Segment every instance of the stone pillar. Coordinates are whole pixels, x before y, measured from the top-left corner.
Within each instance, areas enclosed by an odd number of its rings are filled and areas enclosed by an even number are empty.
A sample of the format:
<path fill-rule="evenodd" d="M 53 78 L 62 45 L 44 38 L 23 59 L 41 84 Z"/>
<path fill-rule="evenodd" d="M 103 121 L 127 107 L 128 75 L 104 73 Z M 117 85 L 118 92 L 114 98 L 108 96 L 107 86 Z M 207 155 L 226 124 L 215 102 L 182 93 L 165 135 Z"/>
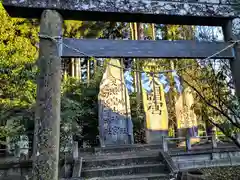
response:
<path fill-rule="evenodd" d="M 168 151 L 168 139 L 167 141 L 166 137 L 163 136 L 162 139 L 163 151 L 166 152 Z"/>
<path fill-rule="evenodd" d="M 73 159 L 78 159 L 79 158 L 79 154 L 78 141 L 74 141 L 73 143 L 73 147 L 72 154 L 73 152 L 72 156 L 73 154 Z"/>
<path fill-rule="evenodd" d="M 206 126 L 206 133 L 208 134 L 205 134 L 209 137 L 207 138 L 209 142 L 210 140 L 211 142 L 211 137 L 216 134 L 216 127 L 209 122 L 209 120 L 206 120 L 206 124 L 205 122 Z"/>
<path fill-rule="evenodd" d="M 188 134 L 187 133 L 186 140 L 186 151 L 190 151 L 191 149 L 191 136 Z"/>
<path fill-rule="evenodd" d="M 211 143 L 212 141 L 212 148 L 217 148 L 217 143 L 216 134 L 212 134 Z"/>
<path fill-rule="evenodd" d="M 61 15 L 57 12 L 53 10 L 44 10 L 41 17 L 40 32 L 40 44 L 38 65 L 39 69 L 39 73 L 37 83 L 37 95 L 36 106 L 35 123 L 34 140 L 35 138 L 34 146 L 33 169 L 33 180 L 58 180 L 59 149 L 60 120 L 60 109 L 61 87 L 60 89 L 61 81 L 61 46 L 57 41 L 62 40 L 57 38 L 56 38 L 56 42 L 48 37 L 61 37 L 62 35 L 62 19 Z"/>
<path fill-rule="evenodd" d="M 240 65 L 240 47 L 238 42 L 233 48 L 233 52 L 235 57 L 234 59 L 230 61 L 230 63 L 232 74 L 233 79 L 235 86 L 236 94 L 240 99 L 240 73 L 239 69 Z M 234 35 L 233 37 L 232 26 L 232 20 L 228 20 L 222 27 L 223 28 L 223 32 L 225 41 L 230 41 L 235 40 Z"/>

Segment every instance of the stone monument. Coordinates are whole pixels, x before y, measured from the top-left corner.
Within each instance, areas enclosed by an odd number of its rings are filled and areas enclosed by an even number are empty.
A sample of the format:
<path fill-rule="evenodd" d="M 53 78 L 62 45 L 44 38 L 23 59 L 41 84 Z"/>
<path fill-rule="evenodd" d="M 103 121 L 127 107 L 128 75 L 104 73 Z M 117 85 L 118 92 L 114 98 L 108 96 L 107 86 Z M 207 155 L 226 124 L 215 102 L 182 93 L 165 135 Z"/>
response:
<path fill-rule="evenodd" d="M 175 107 L 176 109 L 176 113 L 178 132 L 178 136 L 183 137 L 185 137 L 187 134 L 191 137 L 196 137 L 198 129 L 197 128 L 197 118 L 192 107 L 194 103 L 194 98 L 190 88 L 188 87 L 186 88 L 185 88 L 183 93 L 180 94 L 176 101 Z"/>
<path fill-rule="evenodd" d="M 147 92 L 144 88 L 143 91 L 143 102 L 146 119 L 146 139 L 147 143 L 161 143 L 163 137 L 168 136 L 168 114 L 166 102 L 165 98 L 165 94 L 163 90 L 163 86 L 158 82 L 159 83 L 156 83 L 157 79 L 154 79 L 154 81 L 152 81 L 150 85 L 153 90 L 152 92 Z"/>
<path fill-rule="evenodd" d="M 100 85 L 100 90 L 98 98 L 99 104 L 99 126 L 100 138 L 101 146 L 109 146 L 116 145 L 131 144 L 134 142 L 133 137 L 133 127 L 131 117 L 130 106 L 130 102 L 128 92 L 124 80 L 123 71 L 120 67 L 121 67 L 119 60 L 115 59 L 112 59 L 107 66 Z"/>

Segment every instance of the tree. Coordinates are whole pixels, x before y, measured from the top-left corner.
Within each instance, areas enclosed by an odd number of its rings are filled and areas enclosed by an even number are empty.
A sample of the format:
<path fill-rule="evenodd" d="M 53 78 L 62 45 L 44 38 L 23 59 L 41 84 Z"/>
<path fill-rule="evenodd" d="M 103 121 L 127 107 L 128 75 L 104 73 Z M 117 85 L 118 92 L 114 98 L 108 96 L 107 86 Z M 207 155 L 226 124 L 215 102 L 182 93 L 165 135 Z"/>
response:
<path fill-rule="evenodd" d="M 204 67 L 198 66 L 193 70 L 196 74 L 196 71 L 200 71 L 202 75 L 197 78 L 190 75 L 189 70 L 184 72 L 185 75 L 188 75 L 188 78 L 182 78 L 185 84 L 189 86 L 194 90 L 196 97 L 199 101 L 195 106 L 195 110 L 198 114 L 201 113 L 208 121 L 219 129 L 228 137 L 238 146 L 240 147 L 239 134 L 240 127 L 239 114 L 239 106 L 238 99 L 234 93 L 233 88 L 233 84 L 229 65 L 226 61 L 216 60 L 208 61 Z M 219 66 L 217 71 L 216 66 Z"/>
<path fill-rule="evenodd" d="M 61 131 L 66 134 L 61 137 L 64 142 L 64 138 L 68 136 L 67 134 L 72 133 L 76 140 L 86 143 L 89 146 L 95 146 L 99 143 L 96 139 L 98 135 L 98 99 L 99 87 L 102 76 L 102 71 L 97 70 L 99 71 L 95 72 L 87 86 L 86 82 L 80 82 L 73 78 L 69 77 L 64 81 L 63 86 L 63 91 L 61 111 L 61 117 L 62 121 L 61 128 L 63 129 L 66 124 L 68 124 L 72 127 L 67 131 Z"/>
<path fill-rule="evenodd" d="M 14 137 L 18 134 L 23 132 L 24 128 L 24 124 L 22 123 L 25 119 L 32 115 L 28 114 L 26 117 L 25 111 L 28 112 L 30 106 L 34 104 L 35 100 L 35 95 L 36 87 L 35 78 L 36 68 L 34 68 L 34 63 L 37 56 L 37 49 L 38 35 L 37 22 L 33 20 L 19 19 L 12 19 L 8 16 L 0 2 L 0 16 L 1 18 L 0 29 L 0 96 L 1 128 L 0 132 L 3 142 L 6 137 Z M 5 127 L 6 121 L 13 121 L 12 126 L 14 127 Z"/>
<path fill-rule="evenodd" d="M 197 114 L 202 116 L 204 120 L 215 126 L 234 142 L 240 148 L 239 131 L 240 124 L 239 117 L 239 102 L 237 97 L 234 92 L 234 87 L 229 61 L 216 59 L 217 60 L 209 59 L 211 60 L 187 62 L 193 65 L 189 68 L 181 70 L 181 76 L 184 83 L 189 86 L 194 90 L 196 102 L 193 108 Z M 218 29 L 208 28 L 198 28 L 200 34 L 198 38 L 205 40 L 216 41 L 218 37 L 216 36 L 219 34 Z"/>

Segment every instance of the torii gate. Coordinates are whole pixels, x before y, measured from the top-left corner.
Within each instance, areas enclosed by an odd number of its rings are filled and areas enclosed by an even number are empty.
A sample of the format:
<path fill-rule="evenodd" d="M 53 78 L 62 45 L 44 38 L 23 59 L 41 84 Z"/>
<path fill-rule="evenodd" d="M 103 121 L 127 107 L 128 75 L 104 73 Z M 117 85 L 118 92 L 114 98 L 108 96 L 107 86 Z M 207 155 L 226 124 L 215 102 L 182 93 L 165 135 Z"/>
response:
<path fill-rule="evenodd" d="M 228 41 L 234 40 L 232 33 L 232 20 L 238 16 L 227 0 L 215 0 L 212 3 L 207 0 L 199 0 L 199 2 L 187 2 L 183 0 L 177 1 L 145 0 L 41 0 L 3 0 L 3 5 L 12 17 L 41 18 L 39 60 L 38 62 L 40 73 L 38 81 L 35 137 L 38 148 L 33 163 L 33 179 L 40 180 L 58 180 L 58 174 L 60 110 L 61 57 L 85 57 L 86 55 L 67 48 L 70 46 L 80 50 L 82 52 L 97 57 L 115 57 L 152 58 L 205 58 L 213 54 L 229 45 Z M 90 40 L 68 39 L 62 39 L 62 16 L 64 19 L 81 20 L 131 22 L 139 22 L 169 24 L 194 25 L 203 25 L 222 26 L 226 42 L 205 42 L 183 41 L 148 41 L 114 40 Z M 238 50 L 239 46 L 236 44 L 234 48 L 226 50 L 214 58 L 230 59 L 233 77 L 235 83 L 237 96 L 240 96 L 240 71 L 237 70 L 240 65 L 240 58 Z"/>

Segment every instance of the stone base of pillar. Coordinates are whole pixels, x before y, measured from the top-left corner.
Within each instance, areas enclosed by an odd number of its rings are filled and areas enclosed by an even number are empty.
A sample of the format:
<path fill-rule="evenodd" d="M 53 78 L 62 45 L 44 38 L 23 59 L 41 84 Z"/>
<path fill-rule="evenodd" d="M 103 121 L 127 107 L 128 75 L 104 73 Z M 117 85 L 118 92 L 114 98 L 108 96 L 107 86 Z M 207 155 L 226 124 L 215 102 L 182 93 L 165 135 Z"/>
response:
<path fill-rule="evenodd" d="M 149 144 L 161 144 L 162 142 L 162 137 L 164 137 L 168 136 L 168 130 L 154 130 L 146 129 L 146 142 Z"/>
<path fill-rule="evenodd" d="M 192 144 L 194 144 L 200 142 L 200 140 L 201 139 L 197 138 L 198 132 L 198 128 L 196 127 L 192 127 L 194 128 L 186 128 L 178 129 L 177 132 L 177 136 L 180 137 L 186 137 L 187 135 L 187 134 L 191 137 L 190 142 Z M 186 145 L 186 142 L 183 140 L 178 142 L 178 146 L 180 146 L 181 147 Z"/>
<path fill-rule="evenodd" d="M 182 128 L 177 130 L 177 136 L 180 137 L 186 137 L 187 133 L 190 137 L 196 137 L 198 134 L 198 128 L 197 127 L 194 127 L 190 128 Z"/>

